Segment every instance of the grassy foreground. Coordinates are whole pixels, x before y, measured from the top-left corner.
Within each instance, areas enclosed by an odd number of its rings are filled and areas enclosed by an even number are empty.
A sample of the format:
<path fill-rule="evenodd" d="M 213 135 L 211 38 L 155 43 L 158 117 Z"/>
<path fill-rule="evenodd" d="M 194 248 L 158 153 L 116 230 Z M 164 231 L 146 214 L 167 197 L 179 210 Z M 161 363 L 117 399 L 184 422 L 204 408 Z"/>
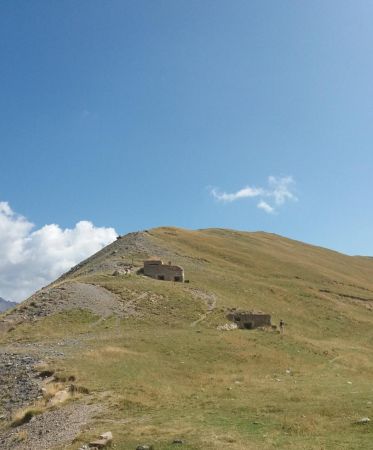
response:
<path fill-rule="evenodd" d="M 362 449 L 372 448 L 373 424 L 357 425 L 355 420 L 373 415 L 373 311 L 373 262 L 368 258 L 352 257 L 264 233 L 250 233 L 216 230 L 189 231 L 171 228 L 161 228 L 149 231 L 148 238 L 174 255 L 172 261 L 184 266 L 189 284 L 162 282 L 136 275 L 114 277 L 108 273 L 73 274 L 68 279 L 102 286 L 134 305 L 137 315 L 125 319 L 114 316 L 104 319 L 82 310 L 74 310 L 49 316 L 31 324 L 21 324 L 2 338 L 2 342 L 47 342 L 52 345 L 66 338 L 63 358 L 51 363 L 58 372 L 73 376 L 92 393 L 84 400 L 101 404 L 103 408 L 90 427 L 68 449 L 74 449 L 103 431 L 112 430 L 117 449 L 135 449 L 138 444 L 153 444 L 156 450 L 174 449 L 173 439 L 183 439 L 185 449 Z M 285 320 L 286 330 L 283 336 L 275 331 L 247 330 L 218 331 L 217 326 L 226 323 L 225 312 L 230 307 L 261 310 L 271 314 L 273 323 Z M 131 254 L 130 258 L 138 265 L 144 255 Z"/>

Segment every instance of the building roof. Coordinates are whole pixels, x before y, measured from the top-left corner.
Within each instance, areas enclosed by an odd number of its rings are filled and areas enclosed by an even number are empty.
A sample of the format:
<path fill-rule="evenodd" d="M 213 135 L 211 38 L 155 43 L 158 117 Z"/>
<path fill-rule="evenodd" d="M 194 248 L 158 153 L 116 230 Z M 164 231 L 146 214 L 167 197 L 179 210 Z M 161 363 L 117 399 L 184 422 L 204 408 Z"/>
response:
<path fill-rule="evenodd" d="M 183 267 L 176 265 L 170 264 L 166 264 L 162 262 L 164 261 L 157 259 L 153 259 L 151 258 L 147 260 L 144 260 L 144 265 L 159 265 L 174 269 L 177 269 L 182 271 L 184 270 Z"/>

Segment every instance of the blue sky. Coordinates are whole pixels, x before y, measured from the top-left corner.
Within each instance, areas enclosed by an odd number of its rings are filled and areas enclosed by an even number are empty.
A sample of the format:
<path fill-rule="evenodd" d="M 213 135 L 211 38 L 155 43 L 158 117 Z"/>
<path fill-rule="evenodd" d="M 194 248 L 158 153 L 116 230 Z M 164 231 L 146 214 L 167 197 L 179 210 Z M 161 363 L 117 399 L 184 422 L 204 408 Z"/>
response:
<path fill-rule="evenodd" d="M 252 231 L 265 230 L 352 254 L 373 254 L 372 210 L 373 166 L 373 60 L 371 56 L 373 40 L 373 3 L 338 0 L 303 2 L 292 1 L 202 0 L 71 1 L 5 0 L 0 3 L 0 144 L 1 160 L 0 199 L 40 229 L 47 224 L 58 224 L 62 229 L 73 228 L 80 220 L 89 220 L 99 227 L 113 227 L 119 234 L 165 224 L 190 228 L 225 227 Z M 279 180 L 294 179 L 288 186 L 290 195 L 277 205 L 269 176 Z M 212 193 L 232 195 L 247 187 L 262 190 L 260 195 L 225 201 Z M 276 211 L 257 207 L 260 202 L 267 202 Z"/>

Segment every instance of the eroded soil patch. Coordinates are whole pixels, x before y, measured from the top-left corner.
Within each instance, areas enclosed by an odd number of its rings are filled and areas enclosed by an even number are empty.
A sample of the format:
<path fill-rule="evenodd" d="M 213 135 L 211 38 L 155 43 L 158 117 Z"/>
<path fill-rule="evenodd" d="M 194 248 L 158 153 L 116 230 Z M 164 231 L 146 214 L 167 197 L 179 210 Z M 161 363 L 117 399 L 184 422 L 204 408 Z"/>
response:
<path fill-rule="evenodd" d="M 0 448 L 3 450 L 9 450 L 52 449 L 56 447 L 60 447 L 70 442 L 79 435 L 82 429 L 100 409 L 97 405 L 89 405 L 72 403 L 63 408 L 48 411 L 42 414 L 33 417 L 31 421 L 14 429 L 11 429 L 0 435 Z"/>

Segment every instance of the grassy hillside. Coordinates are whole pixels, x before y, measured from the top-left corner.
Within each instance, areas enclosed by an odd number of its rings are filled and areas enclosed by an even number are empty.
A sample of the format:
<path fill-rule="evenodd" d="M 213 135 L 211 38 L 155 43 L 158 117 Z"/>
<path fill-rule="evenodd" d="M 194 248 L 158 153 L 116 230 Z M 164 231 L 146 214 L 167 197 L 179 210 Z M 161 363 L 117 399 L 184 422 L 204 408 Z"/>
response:
<path fill-rule="evenodd" d="M 62 409 L 72 402 L 99 405 L 99 410 L 76 440 L 63 448 L 76 449 L 109 428 L 113 433 L 117 449 L 135 449 L 138 444 L 153 444 L 156 450 L 175 448 L 174 439 L 183 439 L 185 449 L 369 449 L 372 441 L 372 425 L 355 425 L 357 419 L 372 416 L 373 400 L 373 332 L 373 262 L 370 258 L 353 257 L 265 233 L 250 233 L 219 229 L 190 231 L 173 228 L 159 228 L 122 237 L 25 302 L 22 306 L 4 317 L 0 344 L 3 348 L 36 353 L 46 366 L 64 378 L 72 377 L 89 391 L 58 406 Z M 139 274 L 112 276 L 115 270 L 132 265 L 139 268 L 146 256 L 157 256 L 183 266 L 189 283 L 172 283 L 150 279 Z M 275 325 L 282 319 L 287 323 L 284 336 L 273 330 L 243 330 L 221 331 L 216 328 L 228 322 L 226 314 L 228 308 L 255 309 L 270 313 Z M 80 303 L 78 288 L 87 284 L 105 289 L 111 293 L 99 307 L 101 295 L 89 297 Z M 118 310 L 112 308 L 113 297 L 118 303 Z M 9 432 L 5 422 L 2 433 Z M 63 355 L 53 353 L 58 347 Z"/>

